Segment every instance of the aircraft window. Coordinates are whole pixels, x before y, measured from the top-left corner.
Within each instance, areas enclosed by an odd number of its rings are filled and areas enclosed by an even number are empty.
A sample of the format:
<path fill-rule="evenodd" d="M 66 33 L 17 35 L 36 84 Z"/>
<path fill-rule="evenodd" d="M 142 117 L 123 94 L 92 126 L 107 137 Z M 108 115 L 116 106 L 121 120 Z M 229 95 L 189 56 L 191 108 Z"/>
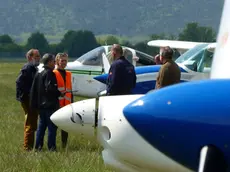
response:
<path fill-rule="evenodd" d="M 96 48 L 83 55 L 76 60 L 80 62 L 84 65 L 100 66 L 102 66 L 102 53 L 105 53 L 105 51 L 104 47 L 100 47 Z"/>
<path fill-rule="evenodd" d="M 181 56 L 180 52 L 176 49 L 172 49 L 174 50 L 173 57 L 174 62 L 176 59 L 179 59 L 177 58 Z"/>
<path fill-rule="evenodd" d="M 202 72 L 206 73 L 211 71 L 212 57 L 213 59 L 214 52 L 212 52 L 205 50 L 202 58 L 198 67 L 198 71 L 197 69 L 198 72 Z"/>
<path fill-rule="evenodd" d="M 178 63 L 182 63 L 188 60 L 191 60 L 189 59 L 194 57 L 192 56 L 194 56 L 200 52 L 203 48 L 204 48 L 209 44 L 199 44 L 201 45 L 197 45 L 193 48 L 187 51 L 183 54 L 177 59 L 176 60 L 175 62 Z"/>
<path fill-rule="evenodd" d="M 128 49 L 123 49 L 124 51 L 124 56 L 132 65 L 133 63 L 133 53 Z"/>
<path fill-rule="evenodd" d="M 200 44 L 202 45 L 198 45 L 193 48 L 189 50 L 179 57 L 176 61 L 176 63 L 181 63 L 185 65 L 188 68 L 193 71 L 199 72 L 203 72 L 204 71 L 205 63 L 209 61 L 210 61 L 210 57 L 211 57 L 213 53 L 212 52 L 208 52 L 205 48 L 209 44 Z"/>
<path fill-rule="evenodd" d="M 137 51 L 136 52 L 136 56 L 140 59 L 136 62 L 136 66 L 140 66 L 153 65 L 154 64 L 154 60 L 153 57 L 147 54 Z"/>

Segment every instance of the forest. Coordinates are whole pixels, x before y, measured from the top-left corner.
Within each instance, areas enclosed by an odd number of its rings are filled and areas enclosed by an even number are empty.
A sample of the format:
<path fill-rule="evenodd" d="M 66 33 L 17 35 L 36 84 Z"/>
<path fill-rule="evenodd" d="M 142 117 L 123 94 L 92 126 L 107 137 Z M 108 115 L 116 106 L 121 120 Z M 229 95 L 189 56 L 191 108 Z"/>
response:
<path fill-rule="evenodd" d="M 202 26 L 195 22 L 191 23 L 187 23 L 183 29 L 178 35 L 166 34 L 150 34 L 148 40 L 138 42 L 134 44 L 127 40 L 121 40 L 115 36 L 109 35 L 106 37 L 96 37 L 92 31 L 88 30 L 70 30 L 66 32 L 60 42 L 56 43 L 49 43 L 44 34 L 44 33 L 38 31 L 32 33 L 25 44 L 17 44 L 11 36 L 7 34 L 0 35 L 0 57 L 5 58 L 12 57 L 10 58 L 21 57 L 25 57 L 25 53 L 28 49 L 33 48 L 37 48 L 41 53 L 41 55 L 45 53 L 51 53 L 55 54 L 59 52 L 64 52 L 68 53 L 70 57 L 75 58 L 79 57 L 85 53 L 99 46 L 106 45 L 110 45 L 116 43 L 133 48 L 151 55 L 155 55 L 159 51 L 158 48 L 148 46 L 147 42 L 151 40 L 163 39 L 174 40 L 190 41 L 203 42 L 216 42 L 216 33 L 214 29 L 210 27 Z"/>

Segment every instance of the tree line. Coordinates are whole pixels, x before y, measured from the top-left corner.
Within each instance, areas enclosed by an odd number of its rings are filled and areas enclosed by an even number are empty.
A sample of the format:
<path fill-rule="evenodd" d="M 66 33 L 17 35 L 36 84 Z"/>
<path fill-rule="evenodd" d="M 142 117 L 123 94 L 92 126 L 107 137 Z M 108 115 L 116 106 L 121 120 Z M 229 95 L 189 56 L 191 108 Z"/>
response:
<path fill-rule="evenodd" d="M 47 52 L 55 54 L 59 52 L 64 52 L 68 53 L 70 57 L 79 57 L 83 54 L 99 46 L 106 45 L 110 45 L 116 43 L 133 48 L 151 55 L 158 53 L 158 48 L 150 47 L 147 45 L 147 41 L 159 39 L 178 40 L 186 41 L 207 42 L 216 42 L 216 32 L 210 27 L 201 26 L 195 22 L 191 22 L 193 23 L 188 23 L 178 36 L 172 35 L 161 34 L 157 35 L 158 34 L 153 34 L 149 36 L 149 40 L 143 41 L 133 44 L 128 40 L 120 40 L 115 36 L 110 35 L 104 38 L 98 38 L 97 40 L 93 32 L 88 30 L 77 30 L 79 31 L 70 30 L 66 32 L 60 42 L 56 44 L 49 44 L 43 33 L 37 32 L 32 33 L 28 39 L 26 45 L 20 45 L 16 43 L 8 34 L 0 35 L 0 57 L 24 57 L 25 53 L 28 49 L 35 48 L 39 49 L 42 55 Z"/>

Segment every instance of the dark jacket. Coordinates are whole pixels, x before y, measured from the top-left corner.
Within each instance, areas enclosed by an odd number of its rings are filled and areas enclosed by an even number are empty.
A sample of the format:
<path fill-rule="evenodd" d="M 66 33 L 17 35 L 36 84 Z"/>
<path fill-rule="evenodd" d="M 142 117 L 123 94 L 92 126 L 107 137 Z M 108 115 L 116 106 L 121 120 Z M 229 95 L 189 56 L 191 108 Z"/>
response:
<path fill-rule="evenodd" d="M 122 95 L 131 94 L 132 89 L 135 87 L 136 83 L 136 74 L 134 68 L 134 66 L 124 57 L 120 57 L 120 58 L 114 61 L 111 66 L 109 71 L 107 83 L 107 95 Z"/>
<path fill-rule="evenodd" d="M 28 101 L 33 80 L 35 75 L 37 71 L 37 68 L 33 65 L 29 63 L 26 63 L 22 68 L 16 80 L 16 99 L 21 102 L 25 101 L 27 99 Z"/>
<path fill-rule="evenodd" d="M 178 83 L 180 82 L 181 74 L 181 72 L 179 67 L 173 60 L 169 60 L 162 65 L 157 77 L 156 84 L 156 89 L 159 89 L 163 87 Z"/>
<path fill-rule="evenodd" d="M 44 70 L 41 72 L 37 72 L 32 86 L 31 91 L 30 104 L 32 108 L 41 109 L 55 109 L 55 110 L 59 108 L 59 100 L 58 98 L 61 94 L 58 88 L 55 73 L 54 75 L 53 70 L 45 66 L 44 65 Z"/>

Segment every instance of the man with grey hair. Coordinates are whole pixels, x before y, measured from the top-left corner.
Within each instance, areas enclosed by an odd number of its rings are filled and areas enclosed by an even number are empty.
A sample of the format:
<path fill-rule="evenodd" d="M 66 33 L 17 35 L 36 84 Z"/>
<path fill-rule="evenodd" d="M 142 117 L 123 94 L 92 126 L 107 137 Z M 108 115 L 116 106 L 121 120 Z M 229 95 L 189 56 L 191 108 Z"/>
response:
<path fill-rule="evenodd" d="M 29 104 L 29 97 L 31 92 L 31 88 L 34 77 L 37 71 L 37 66 L 39 65 L 40 59 L 40 54 L 38 50 L 36 49 L 30 49 L 26 54 L 27 62 L 21 69 L 16 81 L 16 99 L 20 102 L 25 114 L 24 133 L 24 146 L 23 144 L 24 150 L 25 150 L 29 151 L 33 149 L 34 143 L 34 138 L 35 132 L 37 128 L 37 121 L 38 115 L 37 111 L 31 108 Z"/>

